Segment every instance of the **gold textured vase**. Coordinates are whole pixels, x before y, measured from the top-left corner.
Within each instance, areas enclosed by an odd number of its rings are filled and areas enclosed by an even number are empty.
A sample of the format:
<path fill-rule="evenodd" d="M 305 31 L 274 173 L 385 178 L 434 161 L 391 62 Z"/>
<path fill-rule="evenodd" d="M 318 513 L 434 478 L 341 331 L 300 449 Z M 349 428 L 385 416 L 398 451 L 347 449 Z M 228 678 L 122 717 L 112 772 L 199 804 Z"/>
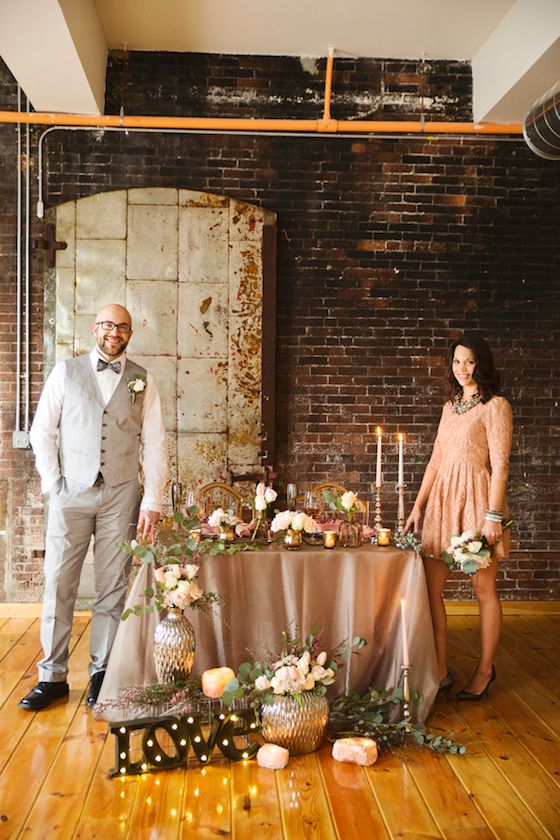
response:
<path fill-rule="evenodd" d="M 193 667 L 195 651 L 195 635 L 193 627 L 182 611 L 178 609 L 170 609 L 164 619 L 157 625 L 154 635 L 154 658 L 157 677 L 160 683 L 169 683 L 183 681 L 188 677 Z"/>
<path fill-rule="evenodd" d="M 287 550 L 299 550 L 302 545 L 302 530 L 287 529 L 287 530 L 284 536 L 284 545 Z"/>
<path fill-rule="evenodd" d="M 273 743 L 288 749 L 291 755 L 304 754 L 316 751 L 323 740 L 329 717 L 328 703 L 324 696 L 318 697 L 310 692 L 303 691 L 301 695 L 301 704 L 297 703 L 293 697 L 288 695 L 275 697 L 271 703 L 263 705 L 261 712 L 263 738 L 266 742 Z"/>

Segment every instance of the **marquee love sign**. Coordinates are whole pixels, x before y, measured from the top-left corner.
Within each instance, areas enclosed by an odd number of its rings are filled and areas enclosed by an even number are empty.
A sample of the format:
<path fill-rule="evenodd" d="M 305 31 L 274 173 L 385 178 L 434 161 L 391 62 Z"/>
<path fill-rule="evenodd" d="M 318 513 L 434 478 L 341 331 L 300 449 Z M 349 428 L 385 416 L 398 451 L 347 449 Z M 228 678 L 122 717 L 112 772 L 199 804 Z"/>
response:
<path fill-rule="evenodd" d="M 195 713 L 182 717 L 147 718 L 111 724 L 110 731 L 115 737 L 115 767 L 108 772 L 110 777 L 140 774 L 157 769 L 171 769 L 185 764 L 191 747 L 200 764 L 207 764 L 216 746 L 228 759 L 237 760 L 252 758 L 261 745 L 255 741 L 248 741 L 247 736 L 253 735 L 259 729 L 253 710 L 248 709 L 219 714 L 211 720 L 207 735 L 203 735 L 202 724 L 208 720 L 207 716 Z M 245 737 L 246 745 L 240 748 L 235 742 L 238 737 Z M 141 744 L 141 756 L 133 759 L 131 755 L 136 752 L 139 740 Z M 138 733 L 135 737 L 135 749 L 131 749 L 131 733 Z M 167 734 L 165 748 L 160 741 Z"/>

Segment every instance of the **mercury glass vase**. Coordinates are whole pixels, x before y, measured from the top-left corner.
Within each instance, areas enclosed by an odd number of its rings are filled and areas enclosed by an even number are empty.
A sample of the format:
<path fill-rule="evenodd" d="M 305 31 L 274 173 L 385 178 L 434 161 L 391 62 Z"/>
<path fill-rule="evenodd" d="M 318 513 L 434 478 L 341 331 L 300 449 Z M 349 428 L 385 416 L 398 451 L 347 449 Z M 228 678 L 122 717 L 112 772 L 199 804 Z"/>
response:
<path fill-rule="evenodd" d="M 328 704 L 325 696 L 319 697 L 305 690 L 301 695 L 301 705 L 291 695 L 276 696 L 271 703 L 263 705 L 261 712 L 263 738 L 266 742 L 273 743 L 288 749 L 291 755 L 304 754 L 316 751 L 323 740 L 328 722 L 329 714 Z"/>
<path fill-rule="evenodd" d="M 287 530 L 284 536 L 284 547 L 288 550 L 299 550 L 302 545 L 302 531 L 300 530 L 287 529 Z"/>
<path fill-rule="evenodd" d="M 362 539 L 363 531 L 361 523 L 350 521 L 342 521 L 339 526 L 338 539 L 340 546 L 350 548 L 358 547 L 362 545 Z"/>
<path fill-rule="evenodd" d="M 195 651 L 195 635 L 193 627 L 182 611 L 178 609 L 170 609 L 165 617 L 156 627 L 154 635 L 154 659 L 157 678 L 160 683 L 169 683 L 183 681 L 188 677 L 193 667 Z"/>

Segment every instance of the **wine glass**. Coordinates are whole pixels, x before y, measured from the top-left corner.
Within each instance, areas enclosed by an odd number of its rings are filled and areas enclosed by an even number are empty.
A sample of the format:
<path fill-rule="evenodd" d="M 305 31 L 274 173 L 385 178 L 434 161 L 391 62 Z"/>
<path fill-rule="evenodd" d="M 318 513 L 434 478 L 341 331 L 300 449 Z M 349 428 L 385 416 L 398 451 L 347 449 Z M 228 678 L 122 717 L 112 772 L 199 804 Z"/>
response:
<path fill-rule="evenodd" d="M 295 510 L 297 501 L 297 485 L 294 483 L 288 483 L 286 489 L 286 495 L 287 505 L 289 510 Z"/>

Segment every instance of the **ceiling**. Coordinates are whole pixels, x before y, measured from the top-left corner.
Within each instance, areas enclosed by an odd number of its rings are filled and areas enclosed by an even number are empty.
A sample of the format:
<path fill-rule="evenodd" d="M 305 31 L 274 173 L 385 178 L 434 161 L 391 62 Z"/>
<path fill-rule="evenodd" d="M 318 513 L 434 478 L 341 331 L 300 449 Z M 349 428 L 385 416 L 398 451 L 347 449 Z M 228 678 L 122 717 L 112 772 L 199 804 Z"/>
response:
<path fill-rule="evenodd" d="M 0 54 L 36 109 L 42 111 L 93 114 L 103 113 L 107 51 L 112 49 L 310 56 L 324 56 L 333 48 L 335 57 L 458 59 L 472 62 L 474 121 L 520 123 L 533 101 L 557 82 L 560 75 L 560 0 L 355 0 L 263 0 L 259 5 L 249 0 L 94 0 L 0 0 Z"/>

